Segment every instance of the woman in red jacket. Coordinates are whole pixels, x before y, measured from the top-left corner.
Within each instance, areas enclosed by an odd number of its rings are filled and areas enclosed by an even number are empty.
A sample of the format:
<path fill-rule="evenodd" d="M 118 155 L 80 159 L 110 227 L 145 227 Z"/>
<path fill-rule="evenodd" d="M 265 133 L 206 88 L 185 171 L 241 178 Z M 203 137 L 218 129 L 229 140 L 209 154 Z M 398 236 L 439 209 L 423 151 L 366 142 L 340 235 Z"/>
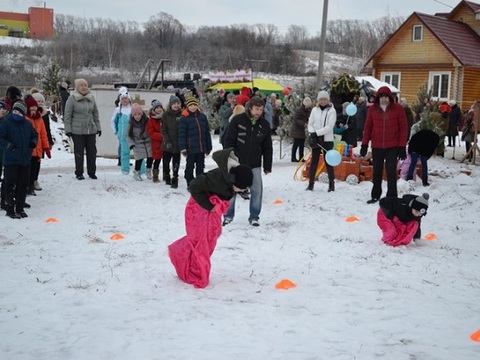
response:
<path fill-rule="evenodd" d="M 387 179 L 387 197 L 397 197 L 397 159 L 406 159 L 407 121 L 404 109 L 400 104 L 396 103 L 393 95 L 388 87 L 382 86 L 378 91 L 375 97 L 374 103 L 368 110 L 361 147 L 360 156 L 366 156 L 369 142 L 371 141 L 373 166 L 373 185 L 371 193 L 371 199 L 366 202 L 370 204 L 378 202 L 382 194 L 382 179 L 384 164 L 385 164 Z"/>

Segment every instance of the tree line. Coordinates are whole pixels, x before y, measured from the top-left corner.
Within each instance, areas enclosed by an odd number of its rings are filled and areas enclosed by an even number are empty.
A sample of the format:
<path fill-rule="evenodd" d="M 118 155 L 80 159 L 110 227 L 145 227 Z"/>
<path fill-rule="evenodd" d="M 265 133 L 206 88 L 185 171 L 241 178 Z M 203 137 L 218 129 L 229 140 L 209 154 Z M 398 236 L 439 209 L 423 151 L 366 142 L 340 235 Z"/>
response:
<path fill-rule="evenodd" d="M 56 36 L 52 42 L 36 42 L 33 48 L 23 49 L 14 46 L 0 46 L 2 54 L 11 54 L 15 59 L 12 66 L 11 57 L 1 56 L 0 83 L 27 83 L 38 76 L 44 66 L 53 61 L 61 68 L 65 78 L 72 78 L 84 68 L 117 69 L 118 73 L 97 80 L 95 82 L 138 81 L 148 59 L 170 59 L 168 71 L 203 72 L 210 70 L 231 69 L 249 67 L 248 59 L 265 60 L 254 64 L 256 71 L 303 76 L 308 74 L 304 62 L 296 50 L 318 51 L 320 46 L 320 34 L 311 34 L 304 25 L 290 25 L 285 34 L 281 34 L 274 24 L 235 24 L 228 26 L 203 26 L 193 28 L 183 24 L 168 13 L 160 12 L 143 24 L 133 21 L 118 21 L 95 18 L 91 19 L 59 14 L 55 16 L 54 24 Z M 358 57 L 366 60 L 403 22 L 403 17 L 393 17 L 388 15 L 373 21 L 361 20 L 332 20 L 327 23 L 326 51 Z"/>

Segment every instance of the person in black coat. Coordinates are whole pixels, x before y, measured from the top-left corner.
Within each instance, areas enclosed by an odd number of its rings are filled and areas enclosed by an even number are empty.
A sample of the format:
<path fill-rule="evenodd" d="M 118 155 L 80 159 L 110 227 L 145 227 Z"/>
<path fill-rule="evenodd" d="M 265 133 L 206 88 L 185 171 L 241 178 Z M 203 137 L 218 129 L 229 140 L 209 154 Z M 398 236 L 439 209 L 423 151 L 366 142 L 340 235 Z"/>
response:
<path fill-rule="evenodd" d="M 290 135 L 293 139 L 292 151 L 291 156 L 291 162 L 299 162 L 304 156 L 304 148 L 306 136 L 306 130 L 308 125 L 308 121 L 312 108 L 313 103 L 309 97 L 305 97 L 300 107 L 299 107 L 294 111 L 293 120 L 290 130 Z M 298 150 L 298 160 L 296 156 Z"/>
<path fill-rule="evenodd" d="M 449 104 L 451 108 L 451 110 L 447 117 L 449 118 L 448 129 L 446 135 L 448 139 L 448 146 L 451 147 L 451 146 L 455 147 L 456 143 L 456 138 L 459 133 L 458 131 L 462 121 L 462 113 L 455 100 L 450 100 Z"/>
<path fill-rule="evenodd" d="M 356 119 L 357 131 L 357 141 L 361 141 L 363 137 L 363 131 L 367 114 L 368 108 L 364 97 L 359 97 L 358 102 L 356 105 L 357 107 L 357 112 L 355 115 Z"/>
<path fill-rule="evenodd" d="M 69 87 L 69 83 L 67 82 L 62 82 L 58 89 L 61 102 L 61 110 L 62 118 L 64 117 L 65 107 L 67 101 L 69 96 L 70 96 L 70 93 L 68 89 Z"/>
<path fill-rule="evenodd" d="M 428 177 L 428 168 L 427 161 L 433 154 L 440 140 L 439 135 L 428 129 L 422 129 L 412 135 L 408 145 L 408 150 L 411 160 L 407 175 L 407 181 L 413 179 L 413 174 L 416 167 L 417 160 L 420 156 L 422 167 L 422 182 L 423 186 L 429 186 Z M 416 129 L 412 128 L 413 132 Z"/>

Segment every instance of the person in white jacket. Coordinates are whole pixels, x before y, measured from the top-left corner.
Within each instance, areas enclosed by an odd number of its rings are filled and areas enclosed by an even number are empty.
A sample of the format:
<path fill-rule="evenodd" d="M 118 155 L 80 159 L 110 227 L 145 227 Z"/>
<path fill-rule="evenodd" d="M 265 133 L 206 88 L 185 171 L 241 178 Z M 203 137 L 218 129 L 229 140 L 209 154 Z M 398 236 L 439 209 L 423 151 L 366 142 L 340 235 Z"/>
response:
<path fill-rule="evenodd" d="M 312 153 L 309 174 L 309 184 L 306 190 L 313 191 L 316 172 L 321 151 L 327 151 L 333 149 L 334 134 L 333 131 L 336 121 L 337 115 L 334 107 L 330 102 L 330 97 L 327 91 L 321 90 L 317 97 L 317 104 L 311 111 L 308 122 L 309 144 L 312 149 Z M 331 192 L 335 190 L 334 183 L 334 168 L 326 163 L 329 182 L 328 192 Z"/>

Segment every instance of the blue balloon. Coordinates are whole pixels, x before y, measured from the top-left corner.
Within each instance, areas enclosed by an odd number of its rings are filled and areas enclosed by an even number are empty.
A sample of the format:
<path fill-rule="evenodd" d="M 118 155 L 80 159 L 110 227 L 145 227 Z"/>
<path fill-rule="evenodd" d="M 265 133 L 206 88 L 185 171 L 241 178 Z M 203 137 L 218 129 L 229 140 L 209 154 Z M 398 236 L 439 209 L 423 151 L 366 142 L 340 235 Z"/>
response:
<path fill-rule="evenodd" d="M 356 115 L 357 109 L 356 105 L 355 105 L 351 103 L 352 104 L 350 104 L 346 107 L 346 111 L 347 115 L 352 116 Z"/>
<path fill-rule="evenodd" d="M 336 150 L 330 150 L 326 152 L 325 159 L 328 165 L 329 164 L 331 166 L 336 166 L 340 164 L 342 160 L 342 157 L 340 153 Z"/>

